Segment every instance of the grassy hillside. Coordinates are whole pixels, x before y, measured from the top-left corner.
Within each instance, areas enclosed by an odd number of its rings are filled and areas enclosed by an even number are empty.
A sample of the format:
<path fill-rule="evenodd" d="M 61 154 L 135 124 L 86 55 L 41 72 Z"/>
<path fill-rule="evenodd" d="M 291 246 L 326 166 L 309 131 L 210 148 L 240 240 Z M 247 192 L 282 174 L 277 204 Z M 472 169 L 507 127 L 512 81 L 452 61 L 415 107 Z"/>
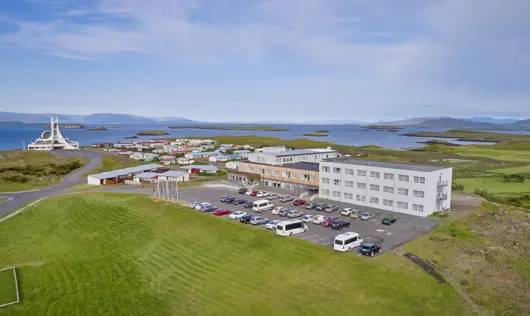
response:
<path fill-rule="evenodd" d="M 26 151 L 0 151 L 0 192 L 12 192 L 38 189 L 58 184 L 65 175 L 83 166 L 87 162 L 83 159 L 70 157 L 58 157 L 46 152 Z"/>
<path fill-rule="evenodd" d="M 92 174 L 104 172 L 131 167 L 137 166 L 139 165 L 146 164 L 146 162 L 135 160 L 128 157 L 121 156 L 117 155 L 108 154 L 103 156 L 101 165 L 94 170 L 88 173 Z M 153 163 L 152 161 L 148 163 Z M 84 175 L 87 176 L 88 174 Z"/>
<path fill-rule="evenodd" d="M 0 224 L 0 266 L 17 265 L 23 300 L 21 304 L 0 310 L 0 315 L 277 315 L 358 315 L 360 310 L 365 315 L 469 315 L 469 309 L 450 285 L 440 283 L 406 259 L 390 253 L 374 258 L 361 257 L 350 253 L 335 253 L 330 249 L 293 238 L 278 237 L 267 231 L 162 202 L 154 202 L 147 197 L 121 194 L 86 193 L 77 195 L 50 198 L 30 208 L 23 213 Z"/>
<path fill-rule="evenodd" d="M 518 134 L 500 133 L 479 131 L 467 130 L 450 130 L 443 132 L 420 132 L 403 134 L 406 136 L 421 137 L 448 138 L 455 138 L 462 141 L 471 141 L 498 142 L 530 142 L 530 135 L 526 134 Z"/>

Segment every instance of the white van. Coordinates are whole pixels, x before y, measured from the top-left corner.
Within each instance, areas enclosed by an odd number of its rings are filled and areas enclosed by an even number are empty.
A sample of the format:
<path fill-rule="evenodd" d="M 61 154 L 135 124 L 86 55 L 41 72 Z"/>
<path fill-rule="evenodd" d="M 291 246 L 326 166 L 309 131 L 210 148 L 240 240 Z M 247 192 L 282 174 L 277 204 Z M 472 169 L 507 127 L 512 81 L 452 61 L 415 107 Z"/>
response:
<path fill-rule="evenodd" d="M 257 212 L 261 212 L 273 209 L 274 206 L 273 205 L 269 200 L 258 200 L 253 203 L 253 210 Z"/>
<path fill-rule="evenodd" d="M 306 224 L 305 224 L 300 220 L 291 220 L 289 221 L 283 221 L 277 224 L 276 229 L 276 234 L 282 236 L 289 236 L 306 232 L 308 231 L 308 228 Z"/>
<path fill-rule="evenodd" d="M 363 240 L 358 233 L 352 232 L 348 232 L 337 235 L 334 240 L 334 250 L 339 251 L 343 251 L 343 252 L 352 250 L 352 249 L 360 246 L 363 244 Z"/>

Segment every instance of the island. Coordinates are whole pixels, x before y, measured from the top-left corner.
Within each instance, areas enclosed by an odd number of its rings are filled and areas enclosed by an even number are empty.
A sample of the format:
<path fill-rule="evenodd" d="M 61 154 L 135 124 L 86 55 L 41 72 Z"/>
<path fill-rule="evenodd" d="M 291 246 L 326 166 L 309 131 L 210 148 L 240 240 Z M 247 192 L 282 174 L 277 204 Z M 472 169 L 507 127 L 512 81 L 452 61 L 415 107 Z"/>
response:
<path fill-rule="evenodd" d="M 462 145 L 449 142 L 450 141 L 444 140 L 439 139 L 437 140 L 430 140 L 422 142 L 417 142 L 418 144 L 431 145 L 436 145 L 453 146 L 462 146 Z"/>
<path fill-rule="evenodd" d="M 159 130 L 145 130 L 147 131 L 143 131 L 136 134 L 139 136 L 156 136 L 169 135 L 169 133 L 165 131 Z"/>
<path fill-rule="evenodd" d="M 530 135 L 524 134 L 518 134 L 500 133 L 480 131 L 466 130 L 449 130 L 444 132 L 418 132 L 401 134 L 402 136 L 417 137 L 442 138 L 448 138 L 455 139 L 458 141 L 483 142 L 489 143 L 510 142 L 530 142 Z"/>
<path fill-rule="evenodd" d="M 104 127 L 91 127 L 86 130 L 90 131 L 103 131 L 108 130 Z"/>
<path fill-rule="evenodd" d="M 378 131 L 397 132 L 403 128 L 402 126 L 394 125 L 379 125 L 374 124 L 370 125 L 367 125 L 366 128 L 368 128 L 364 131 L 374 130 Z"/>
<path fill-rule="evenodd" d="M 110 129 L 119 128 L 119 126 L 117 125 L 110 125 L 105 128 Z"/>
<path fill-rule="evenodd" d="M 140 137 L 135 135 L 133 136 L 125 137 L 125 139 L 136 139 Z"/>
<path fill-rule="evenodd" d="M 280 128 L 268 126 L 218 126 L 196 125 L 188 125 L 186 126 L 169 126 L 169 128 L 174 129 L 198 129 L 221 130 L 233 130 L 254 131 L 290 131 L 286 128 Z"/>
<path fill-rule="evenodd" d="M 85 127 L 84 125 L 80 124 L 59 124 L 59 127 L 63 129 L 84 129 Z M 45 129 L 50 129 L 50 125 L 49 124 L 44 126 Z"/>
<path fill-rule="evenodd" d="M 319 130 L 314 132 L 303 134 L 303 136 L 320 137 L 324 137 L 328 136 L 329 131 L 325 130 Z"/>

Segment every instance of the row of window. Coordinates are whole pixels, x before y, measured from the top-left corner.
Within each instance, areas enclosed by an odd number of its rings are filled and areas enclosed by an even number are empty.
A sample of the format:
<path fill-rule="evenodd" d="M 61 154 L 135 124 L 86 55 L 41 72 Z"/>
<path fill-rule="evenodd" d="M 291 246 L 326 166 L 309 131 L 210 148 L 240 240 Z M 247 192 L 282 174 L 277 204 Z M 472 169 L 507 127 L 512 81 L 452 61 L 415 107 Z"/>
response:
<path fill-rule="evenodd" d="M 278 170 L 274 170 L 266 169 L 260 168 L 248 167 L 248 172 L 269 175 L 272 173 L 273 176 L 280 176 L 280 172 Z M 300 173 L 299 176 L 300 180 L 305 180 L 310 182 L 315 181 L 315 177 L 314 175 L 304 174 Z M 297 175 L 295 172 L 291 172 L 283 171 L 282 173 L 282 177 L 287 178 L 293 179 L 297 179 Z"/>
<path fill-rule="evenodd" d="M 398 180 L 404 182 L 409 182 L 410 178 L 408 175 L 398 174 Z M 415 176 L 413 178 L 414 183 L 420 183 L 425 184 L 425 177 Z M 394 173 L 383 173 L 383 178 L 386 180 L 394 180 Z M 370 171 L 370 177 L 373 178 L 378 179 L 381 177 L 381 173 L 376 171 Z M 367 170 L 357 170 L 357 176 L 363 177 L 367 176 Z M 354 169 L 345 168 L 343 172 L 347 175 L 354 175 Z M 322 172 L 331 172 L 331 168 L 328 166 L 322 166 L 321 169 Z M 337 167 L 333 167 L 333 173 L 341 173 L 341 168 Z"/>
<path fill-rule="evenodd" d="M 398 201 L 396 205 L 397 209 L 408 209 L 410 205 L 406 202 Z M 418 204 L 412 204 L 412 211 L 419 211 L 424 212 L 424 205 Z M 384 206 L 388 206 L 392 207 L 394 204 L 393 200 L 386 199 L 382 199 L 382 203 Z M 380 204 L 380 198 L 376 197 L 369 197 L 369 203 L 374 204 Z M 360 202 L 366 202 L 366 196 L 362 195 L 356 195 L 356 200 Z M 353 193 L 344 193 L 344 198 L 348 200 L 353 200 Z M 323 189 L 320 193 L 325 196 L 329 196 L 331 190 Z M 332 197 L 340 197 L 342 192 L 337 191 L 332 191 Z"/>
<path fill-rule="evenodd" d="M 413 196 L 422 198 L 426 195 L 424 191 L 417 190 L 413 190 Z M 409 195 L 409 189 L 403 188 L 398 188 L 397 194 L 407 196 Z M 380 192 L 380 185 L 370 184 L 369 188 L 371 191 L 375 191 Z M 394 188 L 389 186 L 383 186 L 383 192 L 388 193 L 394 193 Z M 366 189 L 366 183 L 358 182 L 356 187 L 359 189 Z M 331 183 L 331 178 L 322 178 L 322 183 L 327 184 Z M 353 187 L 353 181 L 345 181 L 344 185 L 347 187 Z M 333 184 L 339 186 L 341 185 L 341 180 L 333 179 Z"/>

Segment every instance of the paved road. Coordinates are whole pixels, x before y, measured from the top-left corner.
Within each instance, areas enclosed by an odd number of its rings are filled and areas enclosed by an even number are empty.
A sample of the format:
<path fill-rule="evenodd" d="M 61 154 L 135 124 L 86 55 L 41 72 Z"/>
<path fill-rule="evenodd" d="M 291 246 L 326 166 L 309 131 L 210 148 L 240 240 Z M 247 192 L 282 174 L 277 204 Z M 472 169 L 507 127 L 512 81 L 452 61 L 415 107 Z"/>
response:
<path fill-rule="evenodd" d="M 95 169 L 101 163 L 104 153 L 93 151 L 53 151 L 52 154 L 59 156 L 66 156 L 86 158 L 88 161 L 83 167 L 74 172 L 67 175 L 59 185 L 29 192 L 11 193 L 6 193 L 0 194 L 0 196 L 9 199 L 0 205 L 0 215 L 7 213 L 27 203 L 37 199 L 62 193 L 69 188 L 78 184 L 85 183 L 86 180 L 82 179 L 83 174 Z"/>

